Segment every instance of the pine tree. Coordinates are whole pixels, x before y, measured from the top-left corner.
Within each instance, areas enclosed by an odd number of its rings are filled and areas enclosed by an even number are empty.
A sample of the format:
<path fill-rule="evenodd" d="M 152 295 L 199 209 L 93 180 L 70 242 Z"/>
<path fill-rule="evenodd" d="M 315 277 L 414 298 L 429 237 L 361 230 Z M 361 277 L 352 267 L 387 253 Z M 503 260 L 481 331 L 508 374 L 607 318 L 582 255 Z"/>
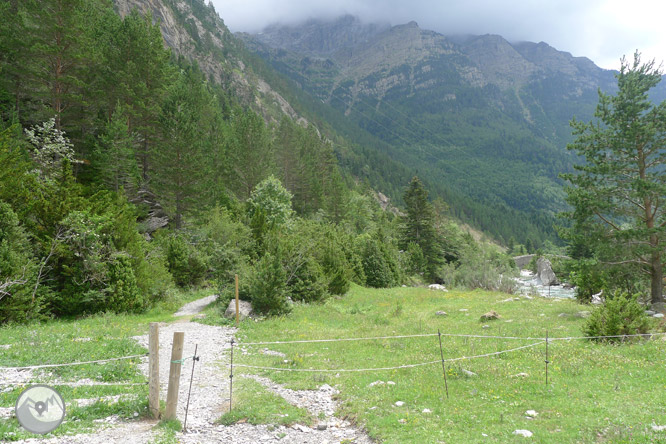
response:
<path fill-rule="evenodd" d="M 614 96 L 600 93 L 595 115 L 598 120 L 589 124 L 574 120 L 572 124 L 576 140 L 566 148 L 585 158 L 586 162 L 576 167 L 577 173 L 564 176 L 572 186 L 566 189 L 568 195 L 567 199 L 574 209 L 568 215 L 573 219 L 574 229 L 568 232 L 570 239 L 585 237 L 587 243 L 593 246 L 596 255 L 606 267 L 636 265 L 650 276 L 652 303 L 663 302 L 663 271 L 662 264 L 666 234 L 666 208 L 663 203 L 666 189 L 666 101 L 656 106 L 650 102 L 648 92 L 660 82 L 662 73 L 652 62 L 642 64 L 638 52 L 631 65 L 623 58 L 618 78 L 618 92 Z"/>
<path fill-rule="evenodd" d="M 419 178 L 415 176 L 411 181 L 403 196 L 406 206 L 407 213 L 403 219 L 403 226 L 401 242 L 402 247 L 406 250 L 411 242 L 417 245 L 421 248 L 426 266 L 424 273 L 426 277 L 432 280 L 436 279 L 438 268 L 442 265 L 443 259 L 443 253 L 440 240 L 435 229 L 435 214 L 432 206 L 428 200 L 428 193 Z"/>
<path fill-rule="evenodd" d="M 204 141 L 199 123 L 204 117 L 205 104 L 211 99 L 199 74 L 193 68 L 182 72 L 178 80 L 172 87 L 164 104 L 160 118 L 164 139 L 159 146 L 155 146 L 152 152 L 154 164 L 150 177 L 151 185 L 159 195 L 167 212 L 172 215 L 176 228 L 181 228 L 184 215 L 204 202 L 199 202 L 197 198 L 203 193 L 205 165 L 204 150 Z"/>

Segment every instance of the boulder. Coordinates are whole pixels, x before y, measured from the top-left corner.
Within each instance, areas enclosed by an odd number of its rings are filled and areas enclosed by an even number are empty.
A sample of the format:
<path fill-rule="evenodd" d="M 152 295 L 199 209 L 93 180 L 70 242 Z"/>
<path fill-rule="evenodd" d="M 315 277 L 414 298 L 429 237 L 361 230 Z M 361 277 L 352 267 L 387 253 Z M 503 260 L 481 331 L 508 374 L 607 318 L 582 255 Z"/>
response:
<path fill-rule="evenodd" d="M 490 311 L 482 315 L 480 319 L 483 321 L 494 320 L 501 318 L 501 317 L 497 312 L 493 311 Z"/>
<path fill-rule="evenodd" d="M 516 430 L 512 433 L 515 435 L 526 437 L 532 437 L 533 435 L 532 431 L 521 429 L 517 430 Z"/>
<path fill-rule="evenodd" d="M 434 290 L 443 291 L 447 292 L 448 291 L 445 286 L 438 284 L 432 284 L 428 286 L 429 289 Z"/>
<path fill-rule="evenodd" d="M 440 316 L 447 316 L 447 313 L 444 311 L 437 311 L 435 314 L 435 315 Z"/>
<path fill-rule="evenodd" d="M 651 309 L 656 312 L 665 313 L 666 313 L 666 303 L 662 302 L 658 302 L 651 305 Z"/>
<path fill-rule="evenodd" d="M 522 270 L 523 269 L 528 266 L 531 261 L 535 255 L 531 254 L 529 255 L 517 256 L 513 258 L 517 267 L 518 268 Z"/>
<path fill-rule="evenodd" d="M 552 269 L 552 265 L 550 261 L 544 257 L 540 257 L 537 261 L 537 275 L 543 286 L 559 285 L 559 282 L 557 278 Z"/>
<path fill-rule="evenodd" d="M 239 317 L 241 320 L 247 318 L 253 313 L 253 309 L 251 303 L 252 302 L 240 300 L 239 303 Z M 235 299 L 232 299 L 229 304 L 225 312 L 225 317 L 231 319 L 235 319 L 236 313 L 236 304 Z"/>

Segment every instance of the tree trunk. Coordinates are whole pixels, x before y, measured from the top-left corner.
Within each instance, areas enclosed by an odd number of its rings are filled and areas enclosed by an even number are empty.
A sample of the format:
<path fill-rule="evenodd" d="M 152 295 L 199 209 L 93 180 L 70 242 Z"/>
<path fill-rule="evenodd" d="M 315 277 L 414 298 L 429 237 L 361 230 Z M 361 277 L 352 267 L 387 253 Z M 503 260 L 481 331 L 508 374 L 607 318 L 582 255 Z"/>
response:
<path fill-rule="evenodd" d="M 664 302 L 663 293 L 663 273 L 661 260 L 661 256 L 660 252 L 653 252 L 651 256 L 650 273 L 651 271 L 651 300 L 652 304 Z"/>

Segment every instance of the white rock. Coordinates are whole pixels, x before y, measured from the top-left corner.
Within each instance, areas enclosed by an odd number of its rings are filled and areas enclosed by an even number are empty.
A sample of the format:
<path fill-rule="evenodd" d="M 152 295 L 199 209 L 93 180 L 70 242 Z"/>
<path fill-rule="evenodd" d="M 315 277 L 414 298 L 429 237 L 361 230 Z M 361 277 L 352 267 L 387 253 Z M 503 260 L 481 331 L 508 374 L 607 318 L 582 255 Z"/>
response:
<path fill-rule="evenodd" d="M 423 409 L 422 413 L 427 414 L 432 413 L 430 409 L 426 408 L 424 409 Z"/>
<path fill-rule="evenodd" d="M 519 373 L 515 375 L 511 376 L 512 378 L 521 377 L 529 377 L 529 374 L 527 373 L 521 372 L 523 373 Z"/>
<path fill-rule="evenodd" d="M 527 410 L 525 413 L 525 414 L 527 417 L 536 418 L 534 417 L 538 416 L 538 412 L 537 412 L 534 410 Z"/>
<path fill-rule="evenodd" d="M 655 425 L 653 425 L 652 428 L 653 431 L 658 431 L 656 432 L 662 431 L 666 431 L 666 425 L 659 426 Z"/>
<path fill-rule="evenodd" d="M 378 380 L 369 384 L 369 387 L 373 387 L 377 385 L 384 385 L 385 383 L 384 381 Z"/>
<path fill-rule="evenodd" d="M 663 318 L 666 316 L 662 313 L 658 313 L 652 316 L 655 318 Z"/>
<path fill-rule="evenodd" d="M 446 292 L 448 291 L 445 286 L 438 284 L 432 284 L 427 287 L 432 290 L 437 290 Z"/>
<path fill-rule="evenodd" d="M 515 435 L 526 437 L 530 437 L 534 435 L 533 434 L 531 431 L 527 430 L 519 429 L 520 430 L 516 430 L 512 433 Z"/>
<path fill-rule="evenodd" d="M 405 403 L 402 401 L 398 401 L 394 403 L 396 404 L 395 405 L 399 407 L 403 406 Z"/>
<path fill-rule="evenodd" d="M 459 309 L 460 312 L 467 312 L 470 310 L 466 309 L 462 308 L 464 309 Z"/>
<path fill-rule="evenodd" d="M 387 384 L 390 385 L 395 385 L 396 383 L 392 381 L 387 381 Z"/>
<path fill-rule="evenodd" d="M 464 369 L 462 369 L 462 371 L 465 375 L 469 377 L 473 377 L 477 376 L 477 374 L 471 371 Z"/>
<path fill-rule="evenodd" d="M 399 419 L 399 420 L 398 422 L 402 424 L 406 424 L 407 420 L 406 422 L 406 419 Z"/>

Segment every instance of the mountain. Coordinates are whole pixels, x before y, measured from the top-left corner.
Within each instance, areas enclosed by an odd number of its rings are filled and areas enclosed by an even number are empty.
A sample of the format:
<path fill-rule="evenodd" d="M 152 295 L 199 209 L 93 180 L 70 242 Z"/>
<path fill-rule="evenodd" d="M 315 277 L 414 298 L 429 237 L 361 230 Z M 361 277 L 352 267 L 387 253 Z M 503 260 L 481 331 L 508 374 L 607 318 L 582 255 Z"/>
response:
<path fill-rule="evenodd" d="M 555 239 L 553 225 L 556 213 L 565 208 L 563 184 L 558 175 L 571 169 L 576 160 L 564 147 L 572 139 L 569 123 L 574 116 L 582 120 L 591 120 L 598 98 L 598 89 L 609 92 L 615 89 L 614 72 L 601 69 L 588 59 L 557 50 L 545 43 L 520 42 L 512 43 L 497 35 L 467 36 L 448 36 L 422 29 L 414 22 L 396 26 L 365 24 L 356 18 L 347 16 L 328 22 L 312 20 L 297 26 L 272 26 L 255 35 L 240 34 L 248 46 L 305 91 L 334 108 L 385 144 L 382 150 L 399 163 L 418 172 L 427 183 L 450 200 L 454 214 L 498 236 L 524 238 L 527 229 L 535 237 Z"/>

